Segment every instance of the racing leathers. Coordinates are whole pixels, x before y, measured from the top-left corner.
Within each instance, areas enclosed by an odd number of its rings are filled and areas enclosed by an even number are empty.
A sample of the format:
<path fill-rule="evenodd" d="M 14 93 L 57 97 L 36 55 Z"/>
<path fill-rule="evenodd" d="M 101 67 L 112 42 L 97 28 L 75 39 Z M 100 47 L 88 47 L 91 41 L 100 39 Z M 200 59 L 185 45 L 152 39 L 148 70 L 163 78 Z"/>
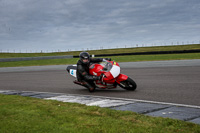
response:
<path fill-rule="evenodd" d="M 86 87 L 86 89 L 87 87 L 89 91 L 92 92 L 95 90 L 95 86 L 94 82 L 95 80 L 99 80 L 102 78 L 99 76 L 94 76 L 89 74 L 89 67 L 90 63 L 95 63 L 102 62 L 103 60 L 103 58 L 91 58 L 90 57 L 89 62 L 88 64 L 84 64 L 80 59 L 77 63 L 77 80 L 82 83 L 82 85 Z"/>

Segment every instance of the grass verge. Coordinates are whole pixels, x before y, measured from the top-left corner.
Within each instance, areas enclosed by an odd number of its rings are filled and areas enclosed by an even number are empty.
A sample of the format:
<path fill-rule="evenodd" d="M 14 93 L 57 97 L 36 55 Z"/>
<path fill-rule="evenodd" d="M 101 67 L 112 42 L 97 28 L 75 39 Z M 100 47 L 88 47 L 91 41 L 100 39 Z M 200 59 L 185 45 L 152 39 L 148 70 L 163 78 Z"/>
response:
<path fill-rule="evenodd" d="M 200 49 L 200 44 L 189 44 L 191 45 L 186 45 L 168 46 L 164 46 L 146 47 L 128 48 L 109 49 L 97 50 L 90 50 L 86 51 L 89 52 L 92 56 L 92 54 L 96 55 L 101 54 L 111 54 L 128 53 L 146 52 L 159 51 L 163 51 L 186 50 L 196 50 Z M 30 57 L 47 56 L 53 56 L 68 55 L 72 55 L 77 56 L 79 55 L 81 51 L 72 51 L 70 52 L 62 52 L 44 53 L 0 53 L 0 58 L 8 58 L 25 57 Z"/>
<path fill-rule="evenodd" d="M 107 108 L 103 108 L 92 106 L 89 107 L 84 105 L 73 103 L 65 103 L 57 101 L 37 99 L 35 98 L 0 94 L 0 132 L 5 133 L 18 132 L 23 133 L 27 132 L 32 133 L 42 133 L 75 132 L 115 132 L 113 133 L 122 132 L 157 132 L 170 133 L 174 132 L 191 133 L 200 133 L 200 125 L 173 119 L 156 117 L 152 117 L 135 113 L 128 111 L 120 111 L 112 110 Z"/>
<path fill-rule="evenodd" d="M 127 62 L 144 61 L 151 61 L 168 60 L 175 60 L 192 59 L 200 59 L 200 53 L 188 53 L 186 54 L 172 54 L 150 55 L 141 55 L 123 56 L 115 56 L 111 57 L 112 59 L 118 62 Z M 73 58 L 71 59 L 57 59 L 39 60 L 24 61 L 8 62 L 2 62 L 0 63 L 0 67 L 11 67 L 28 66 L 34 66 L 51 65 L 61 65 L 72 64 L 76 64 L 78 60 L 78 58 Z"/>

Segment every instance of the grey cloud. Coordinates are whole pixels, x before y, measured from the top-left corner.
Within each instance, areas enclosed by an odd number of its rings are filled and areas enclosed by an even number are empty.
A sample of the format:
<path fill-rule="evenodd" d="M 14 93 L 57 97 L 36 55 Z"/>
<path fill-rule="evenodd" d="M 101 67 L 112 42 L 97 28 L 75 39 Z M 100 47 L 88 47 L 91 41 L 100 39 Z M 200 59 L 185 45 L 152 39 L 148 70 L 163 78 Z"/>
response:
<path fill-rule="evenodd" d="M 160 0 L 148 0 L 150 1 L 142 0 L 117 0 L 113 1 L 99 0 L 43 0 L 39 1 L 35 0 L 20 0 L 16 1 L 8 0 L 0 0 L 0 49 L 7 49 L 11 48 L 20 49 L 26 48 L 27 49 L 62 49 L 88 47 L 111 46 L 116 47 L 114 46 L 125 44 L 130 45 L 135 44 L 160 42 L 163 43 L 173 41 L 183 41 L 191 39 L 195 40 L 199 40 L 200 16 L 200 4 L 199 0 L 184 0 L 180 1 L 176 0 L 166 0 L 161 2 Z"/>

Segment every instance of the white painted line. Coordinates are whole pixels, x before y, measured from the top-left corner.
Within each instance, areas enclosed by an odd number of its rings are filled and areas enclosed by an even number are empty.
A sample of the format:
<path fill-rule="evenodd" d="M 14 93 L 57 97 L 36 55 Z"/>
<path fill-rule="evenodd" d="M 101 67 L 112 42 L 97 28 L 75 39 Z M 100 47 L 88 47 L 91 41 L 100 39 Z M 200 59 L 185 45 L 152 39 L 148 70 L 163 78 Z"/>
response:
<path fill-rule="evenodd" d="M 141 102 L 147 103 L 160 104 L 167 105 L 178 106 L 185 107 L 196 108 L 200 108 L 200 106 L 192 105 L 181 104 L 173 103 L 164 102 L 150 101 L 146 100 L 132 99 L 121 98 L 111 97 L 96 96 L 94 96 L 92 97 L 108 98 L 122 100 L 126 101 Z"/>
<path fill-rule="evenodd" d="M 0 90 L 0 93 L 4 93 L 9 92 L 9 91 Z"/>
<path fill-rule="evenodd" d="M 4 90 L 0 90 L 0 93 L 9 92 L 5 90 Z"/>
<path fill-rule="evenodd" d="M 132 103 L 133 103 L 135 102 L 131 102 L 119 100 L 114 100 L 106 99 L 104 100 L 93 102 L 89 104 L 86 105 L 91 106 L 107 107 L 111 107 L 120 106 Z"/>
<path fill-rule="evenodd" d="M 90 97 L 88 98 L 89 97 L 79 96 L 65 95 L 60 95 L 62 96 L 57 96 L 49 98 L 45 98 L 45 99 L 52 100 L 56 100 L 64 102 L 78 103 L 83 104 L 90 104 L 92 102 L 99 101 L 103 99 L 97 98 L 95 99 Z"/>
<path fill-rule="evenodd" d="M 90 106 L 108 107 L 112 107 L 124 105 L 132 103 L 135 103 L 130 101 L 116 100 L 102 98 L 98 98 L 86 96 L 74 96 L 64 95 L 60 95 L 62 96 L 57 96 L 49 98 L 45 98 L 45 99 L 50 100 L 55 100 L 65 102 L 77 103 L 84 104 Z"/>
<path fill-rule="evenodd" d="M 200 109 L 200 106 L 192 105 L 181 104 L 173 103 L 164 102 L 150 101 L 146 100 L 132 99 L 122 98 L 112 97 L 96 96 L 88 95 L 72 94 L 57 93 L 47 92 L 39 92 L 42 93 L 46 94 L 44 93 L 53 94 L 57 94 L 69 96 L 79 96 L 86 97 L 97 98 L 106 99 L 119 100 L 128 101 L 133 103 L 136 102 L 152 103 L 156 104 L 171 105 L 176 106 L 187 107 L 192 108 L 196 108 Z M 2 90 L 2 92 L 17 91 L 15 90 Z M 39 93 L 36 91 L 21 91 L 24 92 L 33 92 L 37 93 L 35 92 Z"/>

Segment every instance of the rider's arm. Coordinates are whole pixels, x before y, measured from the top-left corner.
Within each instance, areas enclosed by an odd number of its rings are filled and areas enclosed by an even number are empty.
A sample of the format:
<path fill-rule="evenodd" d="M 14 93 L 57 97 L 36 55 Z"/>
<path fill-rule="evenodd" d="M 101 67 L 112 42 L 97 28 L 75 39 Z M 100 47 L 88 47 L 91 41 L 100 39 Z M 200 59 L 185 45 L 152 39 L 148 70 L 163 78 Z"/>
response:
<path fill-rule="evenodd" d="M 103 58 L 90 58 L 90 62 L 92 63 L 96 63 L 104 61 L 103 60 Z"/>
<path fill-rule="evenodd" d="M 90 62 L 95 63 L 101 62 L 105 60 L 103 59 L 111 61 L 111 58 L 92 58 L 91 57 Z"/>
<path fill-rule="evenodd" d="M 77 69 L 82 76 L 83 76 L 85 80 L 98 80 L 102 79 L 98 76 L 89 75 L 81 65 L 79 65 L 78 64 Z"/>

